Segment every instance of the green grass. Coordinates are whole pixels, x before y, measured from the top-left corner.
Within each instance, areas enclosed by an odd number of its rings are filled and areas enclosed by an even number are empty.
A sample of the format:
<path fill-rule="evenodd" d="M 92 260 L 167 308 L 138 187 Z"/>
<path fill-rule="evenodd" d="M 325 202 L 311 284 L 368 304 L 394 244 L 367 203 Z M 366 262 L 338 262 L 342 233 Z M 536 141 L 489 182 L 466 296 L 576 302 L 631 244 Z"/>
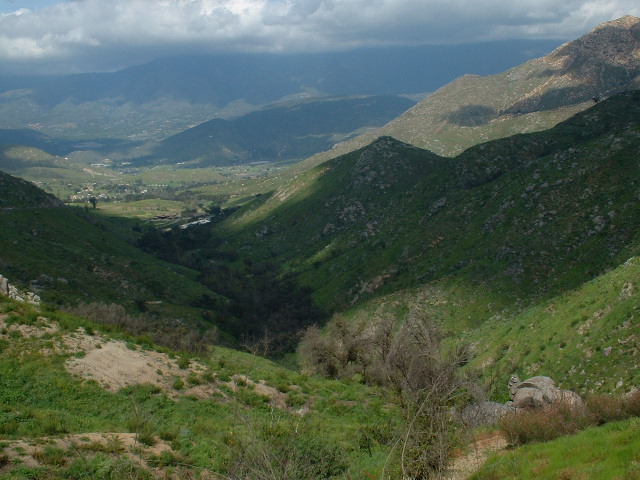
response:
<path fill-rule="evenodd" d="M 475 480 L 526 479 L 588 479 L 593 480 L 626 479 L 630 480 L 640 478 L 640 419 L 636 419 L 608 424 L 602 427 L 587 429 L 573 436 L 559 438 L 553 441 L 521 447 L 494 455 L 471 479 Z"/>
<path fill-rule="evenodd" d="M 45 339 L 17 336 L 9 341 L 0 337 L 0 442 L 18 439 L 36 439 L 46 436 L 63 438 L 67 435 L 88 432 L 141 432 L 148 441 L 155 437 L 169 439 L 176 453 L 196 470 L 203 468 L 224 473 L 240 458 L 244 447 L 283 449 L 280 453 L 297 452 L 309 459 L 312 452 L 337 451 L 341 460 L 333 466 L 341 476 L 344 469 L 354 478 L 361 478 L 363 469 L 374 474 L 381 470 L 389 445 L 374 441 L 370 455 L 361 449 L 359 441 L 363 428 L 386 425 L 397 409 L 389 396 L 356 382 L 340 382 L 302 375 L 264 359 L 218 346 L 200 359 L 214 376 L 245 374 L 251 381 L 293 389 L 298 392 L 294 404 L 311 401 L 312 411 L 304 417 L 274 408 L 248 384 L 239 388 L 237 394 L 227 390 L 227 398 L 216 396 L 200 400 L 190 396 L 172 400 L 155 387 L 142 385 L 124 388 L 117 393 L 105 392 L 96 383 L 69 376 L 63 364 L 70 355 L 41 349 L 44 343 L 55 344 L 64 333 L 76 331 L 78 327 L 104 332 L 101 326 L 50 309 L 41 313 L 32 307 L 0 299 L 2 310 L 10 315 L 13 323 L 39 324 L 38 316 L 43 315 L 60 323 L 62 329 Z M 64 465 L 52 464 L 56 452 L 50 451 L 42 470 L 55 478 L 66 478 L 75 461 L 72 453 L 66 453 Z M 23 478 L 26 474 L 22 466 L 3 478 Z M 278 431 L 274 437 L 266 433 Z"/>
<path fill-rule="evenodd" d="M 619 267 L 596 278 L 578 288 L 529 308 L 520 314 L 509 317 L 497 315 L 476 331 L 469 332 L 463 337 L 469 342 L 474 343 L 477 356 L 471 363 L 471 367 L 491 367 L 487 373 L 487 381 L 491 377 L 499 378 L 500 382 L 495 386 L 496 392 L 505 391 L 503 387 L 511 374 L 518 373 L 521 378 L 542 374 L 553 377 L 563 388 L 571 389 L 583 394 L 598 392 L 625 391 L 640 383 L 640 378 L 634 363 L 638 325 L 634 320 L 640 306 L 635 285 L 640 275 L 640 261 L 635 256 Z"/>
<path fill-rule="evenodd" d="M 0 263 L 0 271 L 15 284 L 24 285 L 36 278 L 42 289 L 41 296 L 47 301 L 60 304 L 73 303 L 87 298 L 108 303 L 114 302 L 130 306 L 135 299 L 163 301 L 157 308 L 171 312 L 177 306 L 187 315 L 197 315 L 197 310 L 188 306 L 204 294 L 216 295 L 195 281 L 198 272 L 159 261 L 110 233 L 111 223 L 92 212 L 85 213 L 82 209 L 68 208 L 30 209 L 5 211 L 0 218 L 0 228 L 4 233 L 0 239 L 0 246 L 5 252 Z M 132 228 L 131 224 L 119 224 L 115 229 Z"/>

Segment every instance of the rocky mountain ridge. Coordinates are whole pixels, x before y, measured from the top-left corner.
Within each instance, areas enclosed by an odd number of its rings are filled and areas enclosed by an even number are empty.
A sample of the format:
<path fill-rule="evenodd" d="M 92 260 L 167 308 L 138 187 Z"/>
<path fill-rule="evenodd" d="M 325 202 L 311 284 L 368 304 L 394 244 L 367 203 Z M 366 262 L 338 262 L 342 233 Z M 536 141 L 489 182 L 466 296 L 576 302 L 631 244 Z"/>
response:
<path fill-rule="evenodd" d="M 640 85 L 640 17 L 626 16 L 614 21 L 604 23 L 579 39 L 563 44 L 547 56 L 535 59 L 499 74 L 489 76 L 465 75 L 444 86 L 401 116 L 379 129 L 335 146 L 332 150 L 309 160 L 312 165 L 365 146 L 379 136 L 387 135 L 442 155 L 452 156 L 477 143 L 514 134 L 543 130 L 592 105 L 593 101 Z"/>
<path fill-rule="evenodd" d="M 476 146 L 453 158 L 442 157 L 384 136 L 364 148 L 325 163 L 235 215 L 219 226 L 234 239 L 228 247 L 241 249 L 255 261 L 265 256 L 284 265 L 284 270 L 297 273 L 325 302 L 349 304 L 377 291 L 455 276 L 510 291 L 512 296 L 541 294 L 569 281 L 576 287 L 592 268 L 586 264 L 609 264 L 612 259 L 631 256 L 638 231 L 632 226 L 637 207 L 629 197 L 635 190 L 637 167 L 639 93 L 635 91 L 615 96 L 547 131 L 501 139 Z M 554 262 L 539 262 L 544 257 L 554 258 Z"/>

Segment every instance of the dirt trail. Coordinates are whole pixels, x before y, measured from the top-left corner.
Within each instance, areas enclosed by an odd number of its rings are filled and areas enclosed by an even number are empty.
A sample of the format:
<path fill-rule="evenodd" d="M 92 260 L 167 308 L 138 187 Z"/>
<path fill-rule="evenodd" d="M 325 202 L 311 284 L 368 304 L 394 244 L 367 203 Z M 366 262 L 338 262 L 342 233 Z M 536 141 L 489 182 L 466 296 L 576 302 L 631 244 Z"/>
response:
<path fill-rule="evenodd" d="M 469 452 L 455 458 L 453 464 L 451 471 L 446 480 L 465 480 L 479 469 L 485 462 L 492 453 L 505 449 L 507 445 L 507 443 L 503 436 L 498 432 L 492 432 L 489 436 L 485 435 L 478 438 L 469 446 Z"/>

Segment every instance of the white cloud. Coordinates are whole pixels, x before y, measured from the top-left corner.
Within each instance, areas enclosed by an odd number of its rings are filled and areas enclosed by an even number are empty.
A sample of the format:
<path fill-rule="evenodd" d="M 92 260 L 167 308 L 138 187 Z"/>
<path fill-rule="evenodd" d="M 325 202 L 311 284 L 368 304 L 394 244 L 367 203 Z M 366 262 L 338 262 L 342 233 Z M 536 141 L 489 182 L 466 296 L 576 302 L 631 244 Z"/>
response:
<path fill-rule="evenodd" d="M 0 16 L 0 62 L 37 59 L 73 64 L 75 58 L 96 58 L 102 55 L 112 57 L 120 50 L 124 64 L 128 55 L 150 55 L 155 48 L 166 54 L 191 51 L 313 51 L 350 48 L 356 46 L 390 44 L 457 43 L 509 38 L 576 38 L 598 24 L 627 14 L 640 15 L 637 0 L 518 0 L 385 0 L 71 0 L 35 10 L 22 9 Z M 6 8 L 8 0 L 0 1 L 0 6 Z"/>

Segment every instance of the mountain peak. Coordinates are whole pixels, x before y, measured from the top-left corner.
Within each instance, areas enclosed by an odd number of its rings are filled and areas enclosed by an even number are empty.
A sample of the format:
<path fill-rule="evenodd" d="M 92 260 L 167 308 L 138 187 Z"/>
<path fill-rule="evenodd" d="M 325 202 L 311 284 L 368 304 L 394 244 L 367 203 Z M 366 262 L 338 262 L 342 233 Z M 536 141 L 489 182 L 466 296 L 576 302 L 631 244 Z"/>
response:
<path fill-rule="evenodd" d="M 598 65 L 603 63 L 631 68 L 632 72 L 638 76 L 640 59 L 640 18 L 632 16 L 625 16 L 613 21 L 599 25 L 590 32 L 576 40 L 563 44 L 543 59 L 551 63 L 559 66 L 566 72 L 579 73 L 587 76 L 590 82 L 598 81 L 591 77 L 598 72 L 590 71 L 590 66 Z"/>
<path fill-rule="evenodd" d="M 593 101 L 640 86 L 640 17 L 627 16 L 602 24 L 578 39 L 565 43 L 546 56 L 532 60 L 499 74 L 488 76 L 464 75 L 444 86 L 399 117 L 377 130 L 335 146 L 329 154 L 335 156 L 360 148 L 381 136 L 391 136 L 407 143 L 430 150 L 439 155 L 453 156 L 478 143 L 510 135 L 547 129 L 592 105 Z"/>

